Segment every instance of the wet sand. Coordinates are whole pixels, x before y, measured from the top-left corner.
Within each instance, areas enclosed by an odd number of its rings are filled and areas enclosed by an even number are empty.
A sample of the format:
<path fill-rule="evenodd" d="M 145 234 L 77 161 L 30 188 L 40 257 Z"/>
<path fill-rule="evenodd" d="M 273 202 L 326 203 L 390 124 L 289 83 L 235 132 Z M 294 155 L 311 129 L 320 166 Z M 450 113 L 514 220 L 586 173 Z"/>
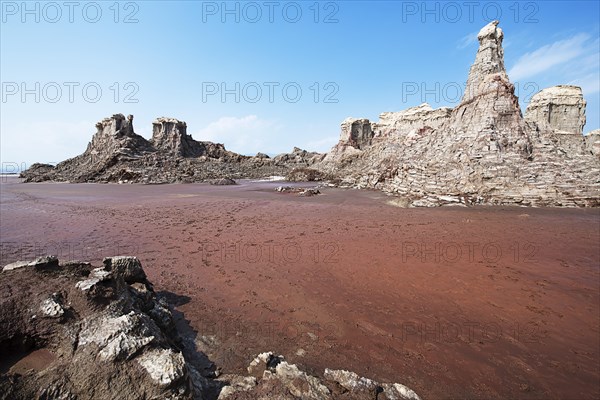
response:
<path fill-rule="evenodd" d="M 194 331 L 188 332 L 224 373 L 241 372 L 256 353 L 271 350 L 319 375 L 325 367 L 348 369 L 375 380 L 404 383 L 426 399 L 439 398 L 591 399 L 600 398 L 600 209 L 540 209 L 504 207 L 405 209 L 387 205 L 388 197 L 378 192 L 324 188 L 322 196 L 305 198 L 273 191 L 280 183 L 244 183 L 238 186 L 174 185 L 21 184 L 16 178 L 2 178 L 0 228 L 2 264 L 50 253 L 65 259 L 99 262 L 104 256 L 137 254 L 157 291 L 165 291 Z"/>

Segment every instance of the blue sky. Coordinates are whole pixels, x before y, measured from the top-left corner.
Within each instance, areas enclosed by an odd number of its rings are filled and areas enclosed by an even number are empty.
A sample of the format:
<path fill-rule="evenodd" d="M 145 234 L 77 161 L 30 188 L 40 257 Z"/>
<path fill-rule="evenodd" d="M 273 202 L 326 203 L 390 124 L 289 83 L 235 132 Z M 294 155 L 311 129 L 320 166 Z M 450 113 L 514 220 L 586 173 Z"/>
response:
<path fill-rule="evenodd" d="M 427 101 L 434 107 L 457 105 L 478 46 L 475 34 L 492 19 L 499 19 L 505 34 L 505 63 L 511 79 L 516 85 L 523 109 L 536 91 L 557 84 L 581 84 L 588 104 L 586 132 L 600 127 L 600 82 L 599 1 L 514 1 L 502 2 L 428 1 L 247 1 L 237 2 L 165 1 L 93 2 L 40 2 L 2 1 L 1 49 L 0 72 L 2 84 L 0 147 L 1 162 L 29 166 L 33 162 L 56 162 L 82 153 L 95 130 L 94 123 L 114 113 L 135 114 L 135 131 L 149 139 L 152 119 L 163 115 L 185 120 L 194 139 L 223 142 L 228 149 L 245 154 L 288 152 L 294 146 L 325 152 L 338 140 L 340 122 L 348 116 L 376 119 L 382 111 L 398 111 Z"/>

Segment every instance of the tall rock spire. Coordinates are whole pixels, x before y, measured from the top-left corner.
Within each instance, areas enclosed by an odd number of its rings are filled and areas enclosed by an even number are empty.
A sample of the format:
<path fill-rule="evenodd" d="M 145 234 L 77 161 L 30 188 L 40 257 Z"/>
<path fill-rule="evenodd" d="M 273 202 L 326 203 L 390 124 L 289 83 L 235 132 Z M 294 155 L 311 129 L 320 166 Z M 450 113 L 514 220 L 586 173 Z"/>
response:
<path fill-rule="evenodd" d="M 467 83 L 462 102 L 467 101 L 480 94 L 490 89 L 490 81 L 493 81 L 493 77 L 500 77 L 504 80 L 508 81 L 508 77 L 504 65 L 504 55 L 502 45 L 504 35 L 502 29 L 498 27 L 499 21 L 492 21 L 478 32 L 479 47 L 474 64 L 471 66 Z"/>
<path fill-rule="evenodd" d="M 497 155 L 509 152 L 516 153 L 527 158 L 531 157 L 532 145 L 526 132 L 525 125 L 517 97 L 514 93 L 515 87 L 509 80 L 504 65 L 502 44 L 503 32 L 498 26 L 498 21 L 493 21 L 481 29 L 478 35 L 480 45 L 474 63 L 470 69 L 465 92 L 461 103 L 454 109 L 446 127 L 457 137 L 467 138 L 470 148 L 479 155 L 483 151 L 491 151 Z"/>

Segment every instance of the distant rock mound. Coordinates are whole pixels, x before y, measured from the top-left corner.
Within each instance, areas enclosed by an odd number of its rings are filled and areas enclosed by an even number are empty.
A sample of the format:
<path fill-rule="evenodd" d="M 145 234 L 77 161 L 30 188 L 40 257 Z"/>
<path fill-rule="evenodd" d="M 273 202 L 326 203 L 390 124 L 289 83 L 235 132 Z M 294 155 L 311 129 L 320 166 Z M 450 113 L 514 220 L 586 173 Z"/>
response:
<path fill-rule="evenodd" d="M 318 162 L 322 160 L 325 154 L 315 152 L 311 152 L 301 149 L 295 146 L 291 153 L 286 153 L 280 154 L 274 157 L 273 160 L 274 163 L 280 165 L 288 165 L 292 167 L 305 166 L 309 166 Z"/>
<path fill-rule="evenodd" d="M 153 122 L 152 139 L 149 141 L 134 132 L 132 115 L 115 114 L 111 117 L 106 118 L 96 124 L 96 131 L 83 154 L 62 162 L 55 166 L 47 164 L 34 164 L 27 170 L 21 173 L 21 177 L 27 182 L 59 181 L 76 182 L 154 183 L 195 182 L 203 182 L 219 179 L 225 176 L 235 179 L 286 175 L 293 168 L 309 166 L 321 159 L 323 155 L 295 148 L 291 154 L 282 154 L 272 159 L 261 153 L 254 157 L 245 156 L 226 150 L 223 144 L 204 141 L 197 141 L 187 134 L 187 124 L 179 119 L 160 117 Z"/>
<path fill-rule="evenodd" d="M 533 97 L 524 118 L 504 65 L 503 32 L 498 26 L 498 21 L 492 21 L 478 33 L 479 48 L 468 76 L 465 93 L 457 107 L 433 109 L 426 103 L 400 112 L 382 113 L 378 122 L 370 122 L 365 119 L 347 119 L 342 122 L 340 140 L 321 162 L 312 166 L 336 178 L 341 185 L 362 188 L 375 188 L 403 198 L 403 203 L 412 206 L 435 206 L 447 204 L 508 204 L 530 206 L 559 206 L 580 207 L 600 205 L 600 170 L 598 133 L 582 136 L 585 119 L 585 103 L 580 87 L 560 86 L 543 90 Z"/>
<path fill-rule="evenodd" d="M 588 151 L 592 154 L 600 158 L 600 129 L 598 129 L 588 133 L 585 137 L 585 142 L 587 152 Z"/>

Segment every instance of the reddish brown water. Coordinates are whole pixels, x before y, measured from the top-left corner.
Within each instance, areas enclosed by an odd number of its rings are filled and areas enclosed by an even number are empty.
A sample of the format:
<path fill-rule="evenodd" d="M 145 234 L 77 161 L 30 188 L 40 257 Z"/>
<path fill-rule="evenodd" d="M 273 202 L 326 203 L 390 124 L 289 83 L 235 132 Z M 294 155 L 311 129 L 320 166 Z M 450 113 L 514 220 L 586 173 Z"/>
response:
<path fill-rule="evenodd" d="M 349 369 L 374 379 L 404 383 L 426 398 L 571 398 L 600 398 L 600 303 L 600 209 L 534 209 L 505 207 L 404 209 L 388 205 L 386 196 L 378 192 L 326 189 L 321 196 L 306 198 L 274 192 L 275 183 L 245 184 L 233 187 L 198 185 L 163 185 L 21 184 L 11 178 L 1 184 L 1 220 L 2 264 L 51 252 L 63 259 L 77 259 L 99 263 L 104 255 L 135 254 L 141 260 L 157 291 L 173 292 L 179 310 L 199 336 L 214 336 L 219 346 L 208 354 L 226 372 L 242 371 L 255 353 L 271 350 L 319 375 L 325 367 Z"/>

